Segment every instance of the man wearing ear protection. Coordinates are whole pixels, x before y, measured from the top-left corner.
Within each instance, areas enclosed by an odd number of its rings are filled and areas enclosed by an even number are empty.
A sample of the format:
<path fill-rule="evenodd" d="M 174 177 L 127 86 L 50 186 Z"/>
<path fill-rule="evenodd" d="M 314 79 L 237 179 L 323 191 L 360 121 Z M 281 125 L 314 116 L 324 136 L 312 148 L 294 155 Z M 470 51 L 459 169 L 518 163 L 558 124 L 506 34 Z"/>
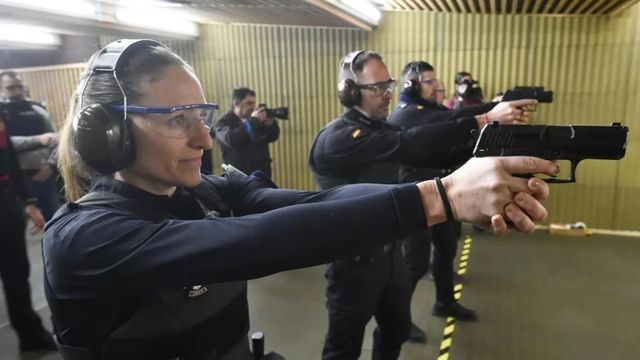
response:
<path fill-rule="evenodd" d="M 369 51 L 354 51 L 343 58 L 340 65 L 338 91 L 339 100 L 346 108 L 345 112 L 322 129 L 316 137 L 310 152 L 309 164 L 320 188 L 327 189 L 342 185 L 367 182 L 380 183 L 398 183 L 398 164 L 437 168 L 451 168 L 464 159 L 467 153 L 451 152 L 451 144 L 465 144 L 473 140 L 471 132 L 492 119 L 513 116 L 511 106 L 497 106 L 485 115 L 435 123 L 418 123 L 406 128 L 398 128 L 385 121 L 389 112 L 389 106 L 395 82 L 379 54 Z M 329 327 L 323 351 L 323 359 L 356 359 L 360 356 L 365 326 L 374 316 L 378 325 L 375 331 L 372 359 L 397 359 L 402 345 L 409 337 L 411 330 L 410 308 L 411 288 L 398 243 L 393 237 L 387 244 L 365 253 L 329 264 L 326 274 L 328 285 L 326 293 L 329 316 Z"/>
<path fill-rule="evenodd" d="M 319 132 L 312 146 L 309 163 L 318 184 L 323 190 L 346 184 L 370 182 L 377 183 L 397 183 L 398 163 L 439 167 L 448 167 L 454 164 L 441 155 L 447 151 L 450 141 L 441 140 L 454 138 L 457 143 L 470 140 L 470 130 L 477 128 L 477 123 L 469 121 L 461 123 L 445 122 L 427 127 L 417 126 L 405 131 L 392 126 L 385 122 L 396 81 L 391 77 L 380 55 L 370 51 L 356 51 L 344 56 L 340 66 L 338 94 L 340 102 L 346 107 L 345 112 Z M 335 262 L 329 265 L 326 275 L 328 282 L 326 293 L 329 316 L 329 327 L 323 351 L 323 359 L 356 359 L 360 356 L 365 327 L 371 317 L 375 317 L 378 326 L 374 333 L 373 359 L 397 359 L 402 345 L 408 338 L 410 331 L 410 286 L 398 243 L 391 237 L 388 243 L 354 257 Z"/>
<path fill-rule="evenodd" d="M 404 129 L 431 124 L 453 123 L 451 124 L 475 123 L 479 129 L 489 122 L 497 121 L 503 123 L 527 123 L 528 113 L 519 109 L 520 103 L 490 103 L 472 106 L 457 110 L 451 110 L 440 104 L 441 86 L 432 65 L 423 61 L 408 62 L 402 72 L 403 87 L 400 97 L 400 103 L 390 114 L 388 123 Z M 432 242 L 434 247 L 433 275 L 436 287 L 436 301 L 432 311 L 433 315 L 445 317 L 450 316 L 466 321 L 474 321 L 478 319 L 475 312 L 459 304 L 454 297 L 454 282 L 453 263 L 457 248 L 457 240 L 460 235 L 460 223 L 452 221 L 439 224 L 427 230 L 411 234 L 403 240 L 404 256 L 409 273 L 412 294 L 419 279 L 425 275 L 428 269 Z M 445 167 L 425 167 L 408 164 L 401 164 L 399 170 L 399 182 L 410 182 L 447 176 L 455 168 L 470 159 L 475 139 L 471 137 L 461 142 L 453 138 L 443 139 L 449 143 L 449 148 L 441 154 L 455 166 Z M 418 328 L 413 324 L 411 340 L 420 341 Z M 524 103 L 532 102 L 525 99 Z"/>

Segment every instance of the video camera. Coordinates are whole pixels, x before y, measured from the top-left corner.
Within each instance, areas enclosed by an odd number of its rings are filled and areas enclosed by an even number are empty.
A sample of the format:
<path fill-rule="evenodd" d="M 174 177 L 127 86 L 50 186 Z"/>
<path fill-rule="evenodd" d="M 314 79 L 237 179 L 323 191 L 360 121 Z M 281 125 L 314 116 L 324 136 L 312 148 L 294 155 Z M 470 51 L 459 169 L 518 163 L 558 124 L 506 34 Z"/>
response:
<path fill-rule="evenodd" d="M 267 118 L 275 118 L 283 120 L 288 120 L 288 118 L 289 112 L 288 107 L 281 107 L 277 108 L 269 109 L 265 103 L 263 103 L 258 105 L 258 108 L 263 107 L 267 110 L 266 111 Z"/>

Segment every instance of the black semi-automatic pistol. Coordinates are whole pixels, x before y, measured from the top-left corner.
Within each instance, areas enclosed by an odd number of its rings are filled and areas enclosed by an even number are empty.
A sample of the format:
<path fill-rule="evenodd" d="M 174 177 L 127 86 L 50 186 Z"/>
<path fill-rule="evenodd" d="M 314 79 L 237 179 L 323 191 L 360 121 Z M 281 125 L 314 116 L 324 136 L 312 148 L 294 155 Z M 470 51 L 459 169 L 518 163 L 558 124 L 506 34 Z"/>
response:
<path fill-rule="evenodd" d="M 553 103 L 553 91 L 545 91 L 543 87 L 516 86 L 505 92 L 502 98 L 502 101 L 508 101 L 526 99 L 536 99 L 540 103 Z"/>
<path fill-rule="evenodd" d="M 539 103 L 553 103 L 553 91 L 545 91 L 544 87 L 522 86 L 516 86 L 504 92 L 501 101 L 509 101 L 527 99 L 535 99 Z M 536 112 L 537 107 L 534 105 L 521 109 L 531 112 Z"/>
<path fill-rule="evenodd" d="M 576 181 L 575 171 L 579 162 L 584 159 L 598 159 L 619 160 L 625 156 L 627 140 L 628 128 L 620 123 L 614 123 L 610 126 L 581 126 L 567 125 L 563 126 L 547 125 L 504 125 L 496 122 L 486 126 L 480 132 L 473 154 L 476 157 L 499 156 L 532 156 L 550 160 L 569 160 L 571 164 L 571 179 L 543 179 L 549 183 L 572 183 Z"/>

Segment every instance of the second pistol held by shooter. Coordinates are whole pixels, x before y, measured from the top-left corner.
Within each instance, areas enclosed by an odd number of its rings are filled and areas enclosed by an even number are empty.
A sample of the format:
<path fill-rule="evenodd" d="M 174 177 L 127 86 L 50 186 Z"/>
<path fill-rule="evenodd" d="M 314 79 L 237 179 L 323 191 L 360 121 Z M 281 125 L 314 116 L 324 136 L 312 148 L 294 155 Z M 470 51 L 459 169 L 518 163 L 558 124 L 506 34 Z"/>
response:
<path fill-rule="evenodd" d="M 533 156 L 550 160 L 569 160 L 571 164 L 571 179 L 543 179 L 549 183 L 571 183 L 576 181 L 575 173 L 578 163 L 584 159 L 596 159 L 619 160 L 625 156 L 626 151 L 628 128 L 620 123 L 614 123 L 610 126 L 538 125 L 503 125 L 496 122 L 486 126 L 480 132 L 473 154 L 476 157 L 499 156 Z"/>

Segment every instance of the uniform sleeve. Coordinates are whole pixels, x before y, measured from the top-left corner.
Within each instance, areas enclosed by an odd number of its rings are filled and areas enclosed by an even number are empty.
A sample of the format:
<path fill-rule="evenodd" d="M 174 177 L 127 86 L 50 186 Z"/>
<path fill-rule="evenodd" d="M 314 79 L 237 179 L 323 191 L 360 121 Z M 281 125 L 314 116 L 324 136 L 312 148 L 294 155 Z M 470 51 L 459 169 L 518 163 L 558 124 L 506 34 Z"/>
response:
<path fill-rule="evenodd" d="M 266 125 L 265 128 L 266 141 L 269 142 L 275 142 L 279 137 L 280 133 L 280 129 L 278 121 L 273 121 L 270 125 Z"/>
<path fill-rule="evenodd" d="M 49 113 L 48 112 L 42 105 L 38 104 L 33 106 L 33 109 L 41 115 L 43 119 L 46 132 L 55 132 L 54 125 L 53 127 L 53 122 Z"/>
<path fill-rule="evenodd" d="M 453 110 L 451 117 L 453 119 L 458 119 L 466 117 L 474 117 L 488 112 L 492 110 L 497 104 L 496 102 L 491 102 L 487 103 L 474 105 L 464 108 L 457 110 Z"/>
<path fill-rule="evenodd" d="M 342 168 L 347 169 L 352 166 L 357 166 L 375 163 L 396 161 L 413 165 L 440 168 L 446 168 L 455 165 L 448 162 L 447 157 L 442 155 L 447 153 L 452 143 L 462 143 L 471 139 L 471 130 L 476 129 L 477 125 L 475 119 L 462 119 L 458 121 L 451 121 L 434 124 L 426 124 L 405 129 L 401 129 L 393 127 L 384 127 L 378 130 L 372 130 L 354 125 L 350 125 L 340 128 L 325 129 L 319 136 L 312 151 L 314 170 L 322 174 L 323 169 Z"/>
<path fill-rule="evenodd" d="M 274 120 L 271 124 L 266 124 L 256 118 L 251 117 L 250 121 L 254 137 L 261 140 L 265 142 L 273 142 L 277 140 L 279 136 L 280 132 L 278 121 Z"/>
<path fill-rule="evenodd" d="M 339 194 L 346 189 L 334 191 L 335 201 L 325 197 L 322 201 L 289 206 L 258 214 L 239 217 L 195 220 L 167 220 L 157 223 L 146 221 L 105 209 L 84 209 L 47 224 L 43 245 L 44 261 L 48 279 L 60 298 L 71 297 L 80 290 L 86 297 L 90 292 L 145 290 L 199 283 L 223 282 L 256 278 L 286 270 L 317 265 L 353 255 L 403 235 L 426 227 L 426 220 L 417 187 L 412 184 L 398 186 L 373 189 L 361 189 L 341 200 Z"/>
<path fill-rule="evenodd" d="M 245 146 L 251 142 L 251 136 L 241 121 L 236 121 L 230 117 L 224 116 L 216 122 L 215 129 L 215 133 L 216 137 L 221 143 L 230 148 Z"/>
<path fill-rule="evenodd" d="M 406 129 L 427 124 L 433 125 L 448 122 L 454 127 L 462 127 L 469 126 L 473 129 L 477 127 L 477 121 L 474 117 L 455 118 L 457 112 L 452 110 L 419 110 L 408 108 L 399 109 L 392 113 L 388 121 L 397 126 Z M 438 140 L 446 141 L 449 145 L 439 153 L 444 163 L 448 164 L 447 168 L 453 168 L 467 161 L 472 155 L 472 151 L 476 141 L 471 134 L 471 130 L 465 130 L 462 138 L 455 139 L 450 136 L 456 132 L 442 133 L 444 137 Z"/>
<path fill-rule="evenodd" d="M 10 138 L 15 150 L 20 153 L 26 152 L 44 147 L 41 143 L 36 140 L 36 136 L 11 136 Z"/>

